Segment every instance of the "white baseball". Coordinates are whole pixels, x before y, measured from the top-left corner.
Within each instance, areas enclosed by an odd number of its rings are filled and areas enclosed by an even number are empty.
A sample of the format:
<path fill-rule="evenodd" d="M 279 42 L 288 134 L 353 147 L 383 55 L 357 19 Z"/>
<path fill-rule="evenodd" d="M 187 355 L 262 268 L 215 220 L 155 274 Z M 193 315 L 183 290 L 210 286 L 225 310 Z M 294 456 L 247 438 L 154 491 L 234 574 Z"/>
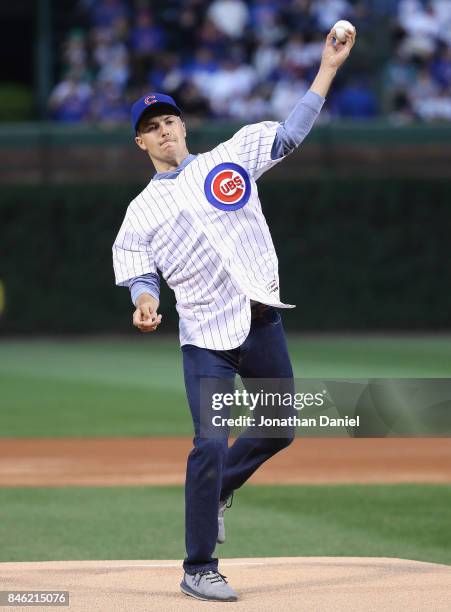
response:
<path fill-rule="evenodd" d="M 340 42 L 346 42 L 346 31 L 354 32 L 355 28 L 349 21 L 345 20 L 340 20 L 332 27 L 335 31 L 335 38 Z"/>

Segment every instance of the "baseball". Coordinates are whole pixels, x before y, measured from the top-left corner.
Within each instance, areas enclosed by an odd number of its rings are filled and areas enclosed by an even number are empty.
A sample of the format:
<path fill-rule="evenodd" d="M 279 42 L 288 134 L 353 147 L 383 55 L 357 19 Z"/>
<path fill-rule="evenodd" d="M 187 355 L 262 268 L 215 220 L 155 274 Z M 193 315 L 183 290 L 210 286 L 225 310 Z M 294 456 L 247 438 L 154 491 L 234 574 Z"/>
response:
<path fill-rule="evenodd" d="M 340 42 L 346 42 L 346 32 L 348 31 L 353 32 L 355 29 L 353 25 L 349 21 L 345 20 L 340 20 L 332 27 L 335 31 L 335 38 Z"/>

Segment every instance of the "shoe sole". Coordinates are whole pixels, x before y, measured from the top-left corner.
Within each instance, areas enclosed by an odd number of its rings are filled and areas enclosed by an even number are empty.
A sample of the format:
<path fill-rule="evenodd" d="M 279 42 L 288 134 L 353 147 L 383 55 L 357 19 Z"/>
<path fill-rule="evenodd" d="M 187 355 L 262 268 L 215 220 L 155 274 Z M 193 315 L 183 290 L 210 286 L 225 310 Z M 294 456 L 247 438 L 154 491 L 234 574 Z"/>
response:
<path fill-rule="evenodd" d="M 181 590 L 185 595 L 190 596 L 197 599 L 205 601 L 230 602 L 237 601 L 237 597 L 231 597 L 226 599 L 203 595 L 195 591 L 189 587 L 186 583 L 182 582 L 180 585 Z"/>

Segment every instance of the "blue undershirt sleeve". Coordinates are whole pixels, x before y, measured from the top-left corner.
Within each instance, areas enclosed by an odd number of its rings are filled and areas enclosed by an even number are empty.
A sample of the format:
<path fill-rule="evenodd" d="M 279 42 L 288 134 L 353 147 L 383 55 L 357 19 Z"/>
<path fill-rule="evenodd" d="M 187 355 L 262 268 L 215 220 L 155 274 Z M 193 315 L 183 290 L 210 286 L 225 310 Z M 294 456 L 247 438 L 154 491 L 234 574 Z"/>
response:
<path fill-rule="evenodd" d="M 299 146 L 310 131 L 325 101 L 325 98 L 309 90 L 298 103 L 285 121 L 281 123 L 277 130 L 276 136 L 271 151 L 271 157 L 273 160 L 281 158 L 291 152 L 298 146 Z"/>
<path fill-rule="evenodd" d="M 144 293 L 149 293 L 159 301 L 160 289 L 160 276 L 156 273 L 148 273 L 141 276 L 131 279 L 129 283 L 129 288 L 131 295 L 132 302 L 136 307 L 136 301 L 139 296 Z"/>

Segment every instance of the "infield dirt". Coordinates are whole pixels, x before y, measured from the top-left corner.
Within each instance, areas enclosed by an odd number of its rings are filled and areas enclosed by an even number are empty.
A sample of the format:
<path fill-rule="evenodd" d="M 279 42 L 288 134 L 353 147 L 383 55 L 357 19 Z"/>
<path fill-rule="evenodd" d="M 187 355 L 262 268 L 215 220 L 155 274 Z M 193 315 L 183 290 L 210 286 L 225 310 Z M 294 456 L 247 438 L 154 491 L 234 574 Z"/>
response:
<path fill-rule="evenodd" d="M 102 486 L 183 484 L 185 476 L 186 458 L 192 446 L 192 439 L 185 437 L 159 438 L 28 438 L 2 439 L 0 446 L 0 486 Z M 416 482 L 423 483 L 451 483 L 451 444 L 449 438 L 398 438 L 364 439 L 332 438 L 306 438 L 295 440 L 293 444 L 261 467 L 249 482 L 256 484 L 376 483 Z"/>

